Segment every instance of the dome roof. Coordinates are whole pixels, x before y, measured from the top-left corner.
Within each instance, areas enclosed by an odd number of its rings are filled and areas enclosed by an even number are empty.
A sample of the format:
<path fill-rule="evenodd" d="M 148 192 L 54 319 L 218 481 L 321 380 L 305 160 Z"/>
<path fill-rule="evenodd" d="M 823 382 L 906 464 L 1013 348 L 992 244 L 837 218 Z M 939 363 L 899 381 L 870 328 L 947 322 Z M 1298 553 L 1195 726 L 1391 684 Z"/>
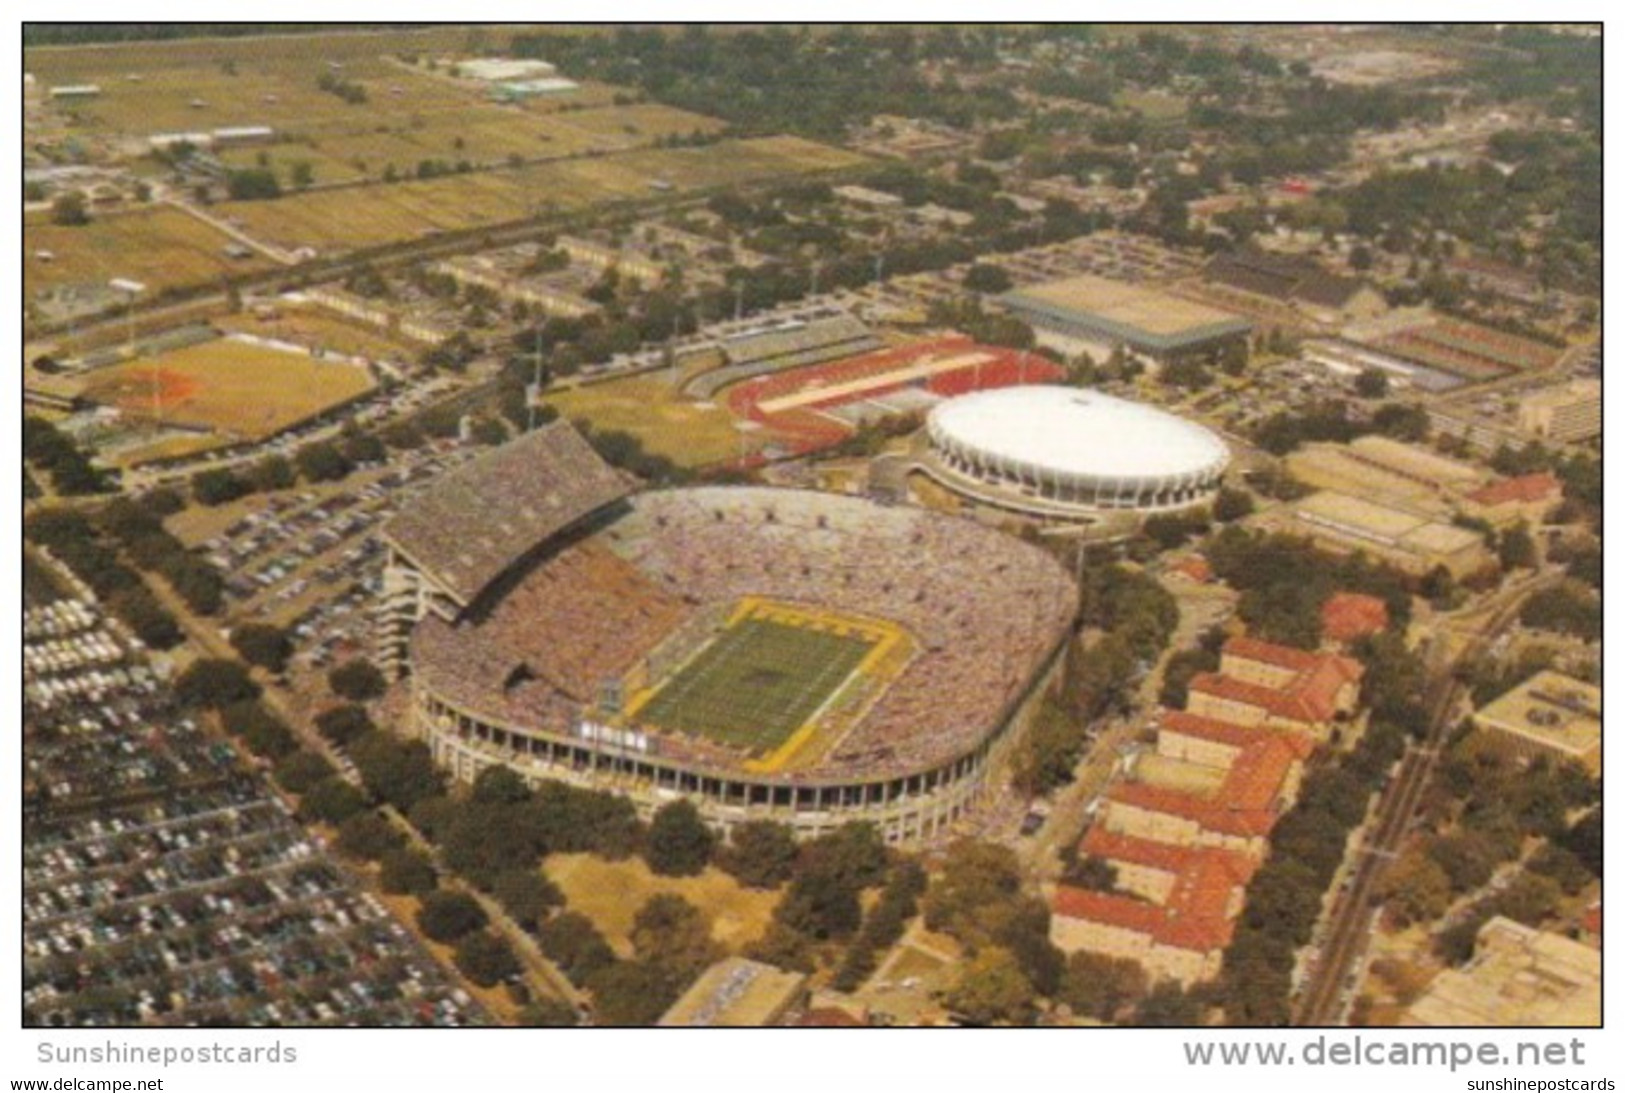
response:
<path fill-rule="evenodd" d="M 1056 474 L 1088 479 L 1147 479 L 1214 473 L 1226 466 L 1231 455 L 1224 441 L 1211 430 L 1158 409 L 1088 389 L 1035 385 L 980 391 L 949 400 L 935 408 L 929 421 L 933 436 L 982 453 L 991 460 L 1041 467 Z"/>

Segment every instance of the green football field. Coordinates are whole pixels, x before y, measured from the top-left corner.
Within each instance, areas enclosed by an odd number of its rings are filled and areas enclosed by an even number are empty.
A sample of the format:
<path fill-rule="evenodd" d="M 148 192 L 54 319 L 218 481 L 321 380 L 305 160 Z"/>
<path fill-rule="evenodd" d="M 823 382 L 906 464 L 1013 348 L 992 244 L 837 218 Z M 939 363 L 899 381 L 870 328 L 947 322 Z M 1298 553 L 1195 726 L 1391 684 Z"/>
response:
<path fill-rule="evenodd" d="M 874 643 L 868 638 L 832 634 L 761 619 L 745 619 L 723 632 L 662 687 L 637 715 L 638 722 L 705 736 L 759 755 L 773 751 L 799 727 L 843 684 Z"/>

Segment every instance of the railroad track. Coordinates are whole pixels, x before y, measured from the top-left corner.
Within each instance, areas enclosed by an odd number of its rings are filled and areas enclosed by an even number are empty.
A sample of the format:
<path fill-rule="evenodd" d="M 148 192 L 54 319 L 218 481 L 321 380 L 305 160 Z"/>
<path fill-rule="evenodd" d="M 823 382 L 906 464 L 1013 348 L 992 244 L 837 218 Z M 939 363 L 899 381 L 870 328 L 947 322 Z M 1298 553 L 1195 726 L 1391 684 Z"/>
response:
<path fill-rule="evenodd" d="M 1507 602 L 1494 607 L 1461 653 L 1436 668 L 1425 704 L 1428 714 L 1428 730 L 1423 742 L 1410 746 L 1382 797 L 1367 835 L 1353 851 L 1359 857 L 1349 880 L 1333 906 L 1319 956 L 1297 1001 L 1292 1024 L 1308 1028 L 1342 1024 L 1354 973 L 1369 938 L 1371 926 L 1381 906 L 1374 896 L 1383 872 L 1396 855 L 1428 785 L 1451 722 L 1450 714 L 1464 691 L 1455 671 L 1504 630 L 1529 595 L 1555 581 L 1555 575 L 1544 575 L 1512 589 Z"/>

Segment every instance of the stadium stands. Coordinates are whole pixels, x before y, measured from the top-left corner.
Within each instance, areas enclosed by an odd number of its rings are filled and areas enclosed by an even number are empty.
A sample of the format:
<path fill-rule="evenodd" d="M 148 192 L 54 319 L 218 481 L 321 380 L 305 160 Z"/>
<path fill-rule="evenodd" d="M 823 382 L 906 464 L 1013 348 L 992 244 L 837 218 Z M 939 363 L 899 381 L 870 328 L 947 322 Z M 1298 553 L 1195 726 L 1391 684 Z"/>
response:
<path fill-rule="evenodd" d="M 382 535 L 394 550 L 404 555 L 464 607 L 535 545 L 628 493 L 627 481 L 600 459 L 567 421 L 554 421 L 442 477 L 417 496 L 383 527 Z"/>

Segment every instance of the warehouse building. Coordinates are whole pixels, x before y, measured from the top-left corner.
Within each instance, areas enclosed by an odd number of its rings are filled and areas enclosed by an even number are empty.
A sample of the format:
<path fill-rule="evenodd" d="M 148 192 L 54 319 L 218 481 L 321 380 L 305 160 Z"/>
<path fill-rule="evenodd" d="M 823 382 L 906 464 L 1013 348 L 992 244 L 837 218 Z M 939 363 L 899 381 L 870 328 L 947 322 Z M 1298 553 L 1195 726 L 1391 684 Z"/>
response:
<path fill-rule="evenodd" d="M 1518 411 L 1518 426 L 1525 434 L 1536 439 L 1570 443 L 1585 442 L 1601 435 L 1602 427 L 1602 386 L 1600 380 L 1579 380 L 1541 389 L 1523 399 Z"/>
<path fill-rule="evenodd" d="M 1440 566 L 1460 580 L 1495 564 L 1479 533 L 1416 512 L 1330 490 L 1321 490 L 1292 505 L 1279 520 L 1269 513 L 1257 523 L 1310 538 L 1325 549 L 1345 553 L 1361 551 L 1418 579 Z"/>
<path fill-rule="evenodd" d="M 1252 330 L 1252 322 L 1233 314 L 1144 286 L 1088 275 L 1083 275 L 1025 287 L 1002 295 L 998 299 L 1009 312 L 1032 326 L 1041 342 L 1072 353 L 1080 349 L 1109 352 L 1118 345 L 1158 361 L 1217 351 L 1230 344 L 1243 343 Z"/>

